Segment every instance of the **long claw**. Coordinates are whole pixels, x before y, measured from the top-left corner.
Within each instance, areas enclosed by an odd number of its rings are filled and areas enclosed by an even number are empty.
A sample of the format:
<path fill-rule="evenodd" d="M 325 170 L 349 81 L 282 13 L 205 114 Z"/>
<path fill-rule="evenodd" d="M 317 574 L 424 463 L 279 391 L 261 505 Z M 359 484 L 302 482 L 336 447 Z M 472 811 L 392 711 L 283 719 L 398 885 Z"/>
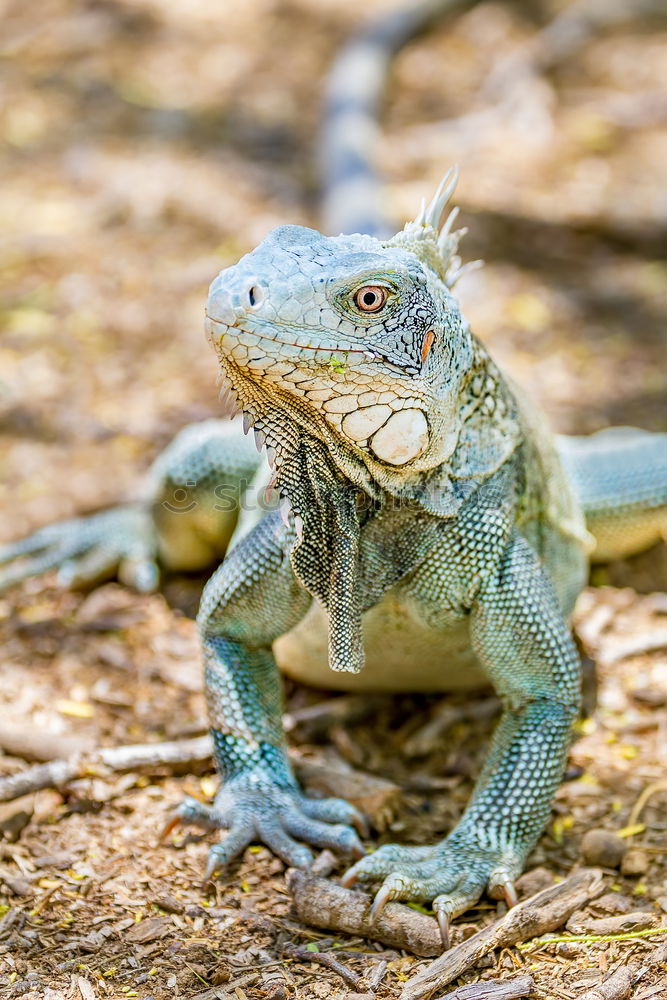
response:
<path fill-rule="evenodd" d="M 359 863 L 354 863 L 341 877 L 341 883 L 344 888 L 349 888 L 357 882 L 359 877 Z"/>
<path fill-rule="evenodd" d="M 368 821 L 364 815 L 359 813 L 352 817 L 351 821 L 359 836 L 363 838 L 368 838 L 370 835 L 370 829 Z"/>
<path fill-rule="evenodd" d="M 382 886 L 378 891 L 375 897 L 370 910 L 369 917 L 372 922 L 376 921 L 382 913 L 387 904 L 393 897 L 392 890 L 386 886 Z"/>
<path fill-rule="evenodd" d="M 518 904 L 518 898 L 515 887 L 511 882 L 507 881 L 502 885 L 504 899 L 509 910 L 510 909 Z"/>
<path fill-rule="evenodd" d="M 222 866 L 220 859 L 215 855 L 213 851 L 209 851 L 209 852 L 203 878 L 203 882 L 205 883 L 212 879 L 217 870 Z"/>
<path fill-rule="evenodd" d="M 158 835 L 159 842 L 165 841 L 176 828 L 181 825 L 182 820 L 178 811 L 174 811 L 173 813 L 163 826 Z"/>
<path fill-rule="evenodd" d="M 435 910 L 441 937 L 443 947 L 443 951 L 448 951 L 451 945 L 450 922 L 449 914 L 444 910 L 438 908 Z"/>
<path fill-rule="evenodd" d="M 362 844 L 358 842 L 352 843 L 351 850 L 352 856 L 360 860 L 366 856 L 366 851 Z"/>

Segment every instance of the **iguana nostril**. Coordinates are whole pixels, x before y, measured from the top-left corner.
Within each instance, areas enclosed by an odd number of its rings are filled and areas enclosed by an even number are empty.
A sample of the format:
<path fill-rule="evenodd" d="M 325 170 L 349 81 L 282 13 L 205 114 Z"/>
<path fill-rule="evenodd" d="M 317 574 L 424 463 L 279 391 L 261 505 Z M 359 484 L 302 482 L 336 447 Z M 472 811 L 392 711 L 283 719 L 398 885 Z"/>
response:
<path fill-rule="evenodd" d="M 250 287 L 248 294 L 249 307 L 254 308 L 258 306 L 263 302 L 264 296 L 264 291 L 260 285 L 254 285 Z"/>
<path fill-rule="evenodd" d="M 208 299 L 206 310 L 208 316 L 211 320 L 228 325 L 234 325 L 237 319 L 237 312 L 234 307 L 234 304 L 230 295 L 220 282 L 216 281 L 211 287 Z"/>

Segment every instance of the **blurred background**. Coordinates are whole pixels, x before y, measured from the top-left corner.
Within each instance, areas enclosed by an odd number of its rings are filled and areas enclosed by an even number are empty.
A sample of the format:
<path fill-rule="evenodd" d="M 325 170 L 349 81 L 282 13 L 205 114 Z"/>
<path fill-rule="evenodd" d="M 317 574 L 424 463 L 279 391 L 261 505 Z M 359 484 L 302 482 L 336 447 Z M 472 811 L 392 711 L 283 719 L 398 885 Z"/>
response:
<path fill-rule="evenodd" d="M 115 503 L 131 494 L 152 459 L 187 422 L 220 414 L 215 359 L 203 335 L 203 309 L 209 281 L 281 223 L 318 224 L 317 132 L 325 77 L 339 46 L 367 16 L 382 17 L 397 0 L 338 0 L 0 0 L 0 266 L 0 543 L 54 520 Z M 377 152 L 386 213 L 402 227 L 452 163 L 459 163 L 465 259 L 485 258 L 486 266 L 463 277 L 458 288 L 467 317 L 501 363 L 540 401 L 560 431 L 588 432 L 615 422 L 667 430 L 667 9 L 661 0 L 485 0 L 445 19 L 398 54 L 388 82 Z M 157 845 L 155 834 L 185 793 L 207 801 L 218 786 L 207 763 L 187 774 L 91 772 L 63 788 L 0 804 L 0 994 L 36 997 L 47 983 L 69 996 L 203 997 L 202 989 L 273 958 L 249 999 L 287 996 L 269 988 L 285 935 L 309 942 L 317 935 L 290 922 L 280 861 L 255 845 L 228 877 L 200 886 L 209 838 L 177 837 L 175 846 Z M 112 583 L 86 594 L 60 591 L 49 576 L 30 580 L 0 597 L 0 777 L 19 773 L 31 762 L 111 746 L 191 737 L 207 730 L 199 647 L 193 620 L 199 581 L 168 579 L 163 593 L 140 596 Z M 667 690 L 664 595 L 636 596 L 631 589 L 667 589 L 667 546 L 603 579 L 624 587 L 586 590 L 580 605 L 580 633 L 598 666 L 600 711 L 573 750 L 574 780 L 560 790 L 554 819 L 531 860 L 560 877 L 576 863 L 584 830 L 626 826 L 646 785 L 664 779 Z M 389 839 L 422 844 L 439 838 L 464 808 L 493 722 L 481 701 L 390 698 L 348 727 L 292 728 L 289 739 L 328 774 L 361 768 L 391 784 Z M 585 976 L 622 963 L 640 944 L 604 943 L 604 951 L 530 958 L 543 995 L 581 995 Z M 645 811 L 651 870 L 647 879 L 614 878 L 622 909 L 667 907 L 663 797 Z M 341 996 L 335 972 L 290 962 L 289 997 Z M 293 720 L 327 695 L 289 683 L 286 703 Z M 438 729 L 426 757 L 411 758 L 405 747 L 436 719 L 459 720 Z M 405 956 L 389 966 L 387 997 L 401 990 L 411 960 Z M 368 952 L 337 952 L 361 972 L 368 973 Z M 490 977 L 507 974 L 515 961 L 504 949 Z M 493 912 L 485 903 L 473 918 L 484 923 Z"/>
<path fill-rule="evenodd" d="M 2 0 L 0 133 L 4 147 L 0 196 L 0 254 L 4 278 L 0 302 L 0 536 L 13 539 L 42 523 L 124 499 L 154 455 L 184 423 L 218 414 L 215 362 L 202 333 L 206 287 L 221 267 L 232 262 L 281 222 L 318 225 L 317 134 L 324 77 L 337 48 L 364 18 L 396 7 L 395 0 L 358 0 L 187 0 L 45 0 L 38 6 Z M 378 152 L 388 214 L 402 226 L 452 162 L 460 165 L 459 203 L 471 232 L 462 245 L 464 258 L 484 257 L 486 268 L 465 276 L 459 287 L 466 315 L 501 363 L 541 401 L 558 430 L 584 432 L 616 422 L 667 430 L 667 242 L 667 18 L 663 4 L 614 0 L 572 7 L 557 0 L 514 3 L 490 0 L 439 23 L 397 55 L 389 80 Z"/>

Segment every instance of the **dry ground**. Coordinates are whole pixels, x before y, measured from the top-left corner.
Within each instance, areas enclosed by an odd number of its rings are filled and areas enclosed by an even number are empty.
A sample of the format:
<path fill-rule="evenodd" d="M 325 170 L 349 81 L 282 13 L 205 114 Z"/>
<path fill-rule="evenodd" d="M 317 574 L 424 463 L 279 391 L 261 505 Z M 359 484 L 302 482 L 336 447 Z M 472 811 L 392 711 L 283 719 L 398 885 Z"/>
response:
<path fill-rule="evenodd" d="M 315 145 L 322 75 L 338 43 L 359 20 L 353 0 L 245 0 L 241 5 L 153 0 L 47 0 L 38 6 L 3 0 L 0 133 L 4 142 L 0 253 L 6 278 L 0 303 L 0 540 L 14 538 L 48 521 L 127 497 L 148 462 L 181 425 L 218 412 L 214 366 L 201 332 L 202 304 L 210 278 L 280 222 L 316 223 Z M 389 208 L 405 219 L 451 161 L 461 164 L 460 202 L 472 231 L 466 253 L 488 261 L 460 285 L 466 313 L 502 363 L 539 398 L 560 431 L 588 431 L 616 422 L 667 430 L 665 200 L 667 28 L 664 20 L 629 21 L 590 39 L 581 52 L 540 80 L 526 80 L 498 110 L 483 89 L 486 74 L 555 13 L 555 5 L 487 3 L 409 46 L 396 61 L 384 122 L 381 153 Z M 289 941 L 337 949 L 348 968 L 365 973 L 388 961 L 378 995 L 395 995 L 417 960 L 358 939 L 335 938 L 301 926 L 291 917 L 280 863 L 258 846 L 226 877 L 202 889 L 201 871 L 210 838 L 182 837 L 160 846 L 156 831 L 185 792 L 204 798 L 215 788 L 210 773 L 94 775 L 59 792 L 43 792 L 0 813 L 0 997 L 234 997 L 238 1000 L 341 997 L 349 990 L 334 972 L 283 956 Z M 27 734 L 94 746 L 158 740 L 201 732 L 204 712 L 192 615 L 199 581 L 169 580 L 164 595 L 140 598 L 112 585 L 92 595 L 61 594 L 44 578 L 1 598 L 2 713 Z M 665 776 L 667 708 L 667 557 L 659 548 L 630 564 L 601 571 L 579 606 L 579 631 L 601 674 L 597 711 L 581 727 L 569 771 L 531 865 L 560 878 L 578 864 L 581 837 L 591 827 L 624 831 L 626 843 L 645 845 L 632 876 L 609 870 L 603 913 L 646 910 L 657 927 L 667 922 L 667 793 L 656 791 L 640 815 L 635 834 L 625 830 L 642 790 Z M 315 752 L 391 779 L 403 788 L 388 829 L 374 838 L 424 843 L 448 830 L 468 796 L 491 721 L 458 721 L 423 757 L 408 758 L 405 741 L 439 709 L 434 698 L 385 700 L 371 719 L 319 734 Z M 527 965 L 535 974 L 539 998 L 572 998 L 618 962 L 642 962 L 663 937 L 659 934 L 502 952 L 467 978 L 499 978 Z M 635 997 L 667 996 L 664 970 L 645 973 Z M 488 901 L 460 921 L 480 925 L 495 913 Z M 0 760 L 0 774 L 12 773 L 26 764 L 8 751 Z M 325 695 L 290 689 L 292 709 Z"/>

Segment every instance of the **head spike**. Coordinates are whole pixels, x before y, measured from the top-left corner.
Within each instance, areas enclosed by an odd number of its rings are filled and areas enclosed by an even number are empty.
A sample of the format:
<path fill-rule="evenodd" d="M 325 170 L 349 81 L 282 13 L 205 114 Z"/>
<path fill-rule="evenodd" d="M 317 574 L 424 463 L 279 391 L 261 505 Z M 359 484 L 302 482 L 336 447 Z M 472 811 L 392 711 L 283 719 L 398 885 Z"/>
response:
<path fill-rule="evenodd" d="M 458 182 L 458 167 L 452 166 L 447 172 L 441 181 L 433 197 L 426 210 L 425 225 L 430 226 L 436 230 L 439 228 L 440 221 L 445 207 L 452 195 Z"/>
<path fill-rule="evenodd" d="M 420 209 L 417 215 L 413 221 L 412 225 L 416 227 L 421 227 L 426 225 L 426 205 L 425 198 L 421 199 Z"/>
<path fill-rule="evenodd" d="M 456 257 L 452 261 L 453 267 L 447 272 L 447 285 L 451 288 L 458 282 L 463 275 L 479 269 L 484 266 L 484 261 L 480 259 L 461 264 L 460 258 Z"/>
<path fill-rule="evenodd" d="M 410 250 L 438 274 L 446 285 L 451 287 L 451 277 L 457 273 L 461 263 L 457 256 L 458 243 L 467 230 L 454 230 L 453 226 L 458 214 L 458 209 L 454 208 L 449 214 L 440 232 L 440 221 L 445 208 L 455 189 L 459 174 L 458 169 L 455 165 L 447 171 L 427 207 L 422 199 L 420 210 L 415 219 L 406 223 L 403 229 L 390 240 L 387 245 L 399 246 Z"/>
<path fill-rule="evenodd" d="M 458 206 L 455 206 L 450 212 L 440 232 L 439 240 L 442 241 L 450 234 L 454 222 L 458 216 L 460 211 Z"/>

